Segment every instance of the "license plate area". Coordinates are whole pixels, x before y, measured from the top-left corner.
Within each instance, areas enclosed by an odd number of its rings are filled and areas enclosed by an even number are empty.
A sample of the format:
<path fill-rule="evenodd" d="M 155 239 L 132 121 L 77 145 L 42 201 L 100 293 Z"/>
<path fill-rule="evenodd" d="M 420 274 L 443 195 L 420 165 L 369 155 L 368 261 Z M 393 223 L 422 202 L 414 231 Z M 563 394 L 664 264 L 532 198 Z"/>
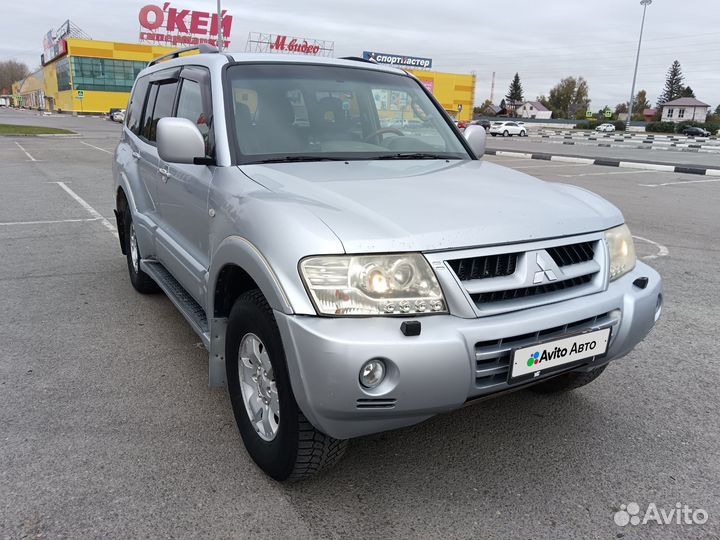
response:
<path fill-rule="evenodd" d="M 584 364 L 588 361 L 604 355 L 607 351 L 611 333 L 610 328 L 570 335 L 562 338 L 550 340 L 529 346 L 512 350 L 508 382 L 513 384 L 527 380 L 532 380 L 556 372 L 565 370 L 576 365 Z"/>

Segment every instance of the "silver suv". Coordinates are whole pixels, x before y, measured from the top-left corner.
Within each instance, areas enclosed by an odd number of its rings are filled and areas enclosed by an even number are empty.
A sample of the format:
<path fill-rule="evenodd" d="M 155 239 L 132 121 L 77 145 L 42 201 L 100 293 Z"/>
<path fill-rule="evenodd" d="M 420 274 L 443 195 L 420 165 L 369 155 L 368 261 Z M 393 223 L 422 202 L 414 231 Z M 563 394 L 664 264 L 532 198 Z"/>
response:
<path fill-rule="evenodd" d="M 624 356 L 647 335 L 660 315 L 662 300 L 660 275 L 636 259 L 632 237 L 617 207 L 581 188 L 545 182 L 483 160 L 485 129 L 470 125 L 462 136 L 439 104 L 419 81 L 403 71 L 355 59 L 326 59 L 277 55 L 233 55 L 212 53 L 203 47 L 198 55 L 173 54 L 152 63 L 136 80 L 114 163 L 116 217 L 131 282 L 141 294 L 164 290 L 209 350 L 210 386 L 227 385 L 237 423 L 248 453 L 265 472 L 277 480 L 301 479 L 340 459 L 349 438 L 407 426 L 489 396 L 528 387 L 544 394 L 577 388 L 599 377 L 609 361 Z"/>

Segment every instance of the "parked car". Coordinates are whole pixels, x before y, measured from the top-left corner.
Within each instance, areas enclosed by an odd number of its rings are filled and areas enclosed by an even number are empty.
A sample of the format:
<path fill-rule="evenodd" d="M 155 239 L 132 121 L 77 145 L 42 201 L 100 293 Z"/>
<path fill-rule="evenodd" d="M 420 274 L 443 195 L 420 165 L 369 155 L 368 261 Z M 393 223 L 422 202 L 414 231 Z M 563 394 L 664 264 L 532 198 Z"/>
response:
<path fill-rule="evenodd" d="M 126 111 L 125 109 L 121 109 L 115 111 L 111 113 L 111 120 L 115 122 L 120 122 L 120 123 L 124 122 L 125 118 Z"/>
<path fill-rule="evenodd" d="M 459 128 L 457 129 L 463 130 L 467 128 L 468 122 L 459 120 L 454 120 L 455 125 Z"/>
<path fill-rule="evenodd" d="M 709 131 L 699 127 L 693 126 L 688 126 L 682 130 L 682 134 L 688 136 L 694 136 L 707 137 L 711 135 Z"/>
<path fill-rule="evenodd" d="M 278 480 L 299 480 L 335 463 L 342 456 L 347 439 L 409 426 L 491 396 L 528 387 L 542 393 L 562 392 L 588 384 L 601 375 L 610 361 L 623 357 L 646 336 L 662 313 L 662 282 L 657 272 L 636 258 L 631 234 L 619 209 L 586 189 L 546 182 L 481 159 L 487 136 L 482 126 L 470 125 L 460 137 L 445 112 L 429 98 L 420 80 L 393 67 L 345 59 L 219 54 L 202 45 L 154 60 L 135 80 L 122 135 L 113 157 L 115 212 L 121 249 L 126 258 L 130 281 L 139 293 L 165 292 L 209 351 L 209 384 L 226 387 L 246 451 L 264 472 Z M 398 92 L 427 127 L 417 136 L 403 126 L 382 127 L 373 95 Z M 515 122 L 502 122 L 500 134 L 521 131 Z M 599 390 L 613 400 L 617 377 Z M 135 310 L 152 310 L 151 304 L 136 302 Z M 202 54 L 180 56 L 191 49 Z"/>
<path fill-rule="evenodd" d="M 479 125 L 483 127 L 487 132 L 491 126 L 491 122 L 487 120 L 482 119 L 480 120 L 475 120 L 471 122 L 470 121 L 470 125 Z"/>
<path fill-rule="evenodd" d="M 615 132 L 616 128 L 615 127 L 612 123 L 603 123 L 595 128 L 596 131 L 603 132 Z"/>
<path fill-rule="evenodd" d="M 493 122 L 488 131 L 490 135 L 494 137 L 498 135 L 501 135 L 505 137 L 516 135 L 523 137 L 527 135 L 527 130 L 514 121 L 499 121 L 497 122 Z"/>

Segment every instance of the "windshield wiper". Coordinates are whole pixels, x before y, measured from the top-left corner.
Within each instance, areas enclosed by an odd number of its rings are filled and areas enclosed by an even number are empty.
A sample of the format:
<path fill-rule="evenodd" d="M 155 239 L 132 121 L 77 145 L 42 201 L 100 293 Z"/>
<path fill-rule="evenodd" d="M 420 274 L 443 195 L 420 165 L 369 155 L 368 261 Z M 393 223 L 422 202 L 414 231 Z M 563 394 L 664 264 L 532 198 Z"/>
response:
<path fill-rule="evenodd" d="M 441 159 L 445 160 L 448 159 L 461 159 L 455 156 L 442 155 L 438 153 L 418 152 L 402 152 L 383 155 L 374 158 L 380 160 L 416 160 L 426 159 L 430 160 Z"/>
<path fill-rule="evenodd" d="M 281 163 L 304 162 L 329 161 L 344 161 L 343 159 L 339 158 L 323 156 L 301 155 L 287 155 L 289 156 L 284 156 L 260 160 L 252 163 L 261 164 Z"/>

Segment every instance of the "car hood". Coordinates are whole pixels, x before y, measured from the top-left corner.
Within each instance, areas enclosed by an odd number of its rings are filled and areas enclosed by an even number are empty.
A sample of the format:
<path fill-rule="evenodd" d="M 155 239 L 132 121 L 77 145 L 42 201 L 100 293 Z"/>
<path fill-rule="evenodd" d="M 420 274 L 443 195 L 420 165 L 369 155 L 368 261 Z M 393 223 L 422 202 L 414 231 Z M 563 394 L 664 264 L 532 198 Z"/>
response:
<path fill-rule="evenodd" d="M 339 239 L 347 253 L 440 250 L 519 242 L 537 239 L 553 238 L 602 230 L 621 224 L 624 218 L 616 207 L 589 191 L 568 185 L 548 183 L 514 170 L 481 160 L 447 161 L 443 160 L 421 161 L 379 161 L 321 162 L 240 166 L 243 172 L 288 204 L 301 205 L 322 220 Z"/>

